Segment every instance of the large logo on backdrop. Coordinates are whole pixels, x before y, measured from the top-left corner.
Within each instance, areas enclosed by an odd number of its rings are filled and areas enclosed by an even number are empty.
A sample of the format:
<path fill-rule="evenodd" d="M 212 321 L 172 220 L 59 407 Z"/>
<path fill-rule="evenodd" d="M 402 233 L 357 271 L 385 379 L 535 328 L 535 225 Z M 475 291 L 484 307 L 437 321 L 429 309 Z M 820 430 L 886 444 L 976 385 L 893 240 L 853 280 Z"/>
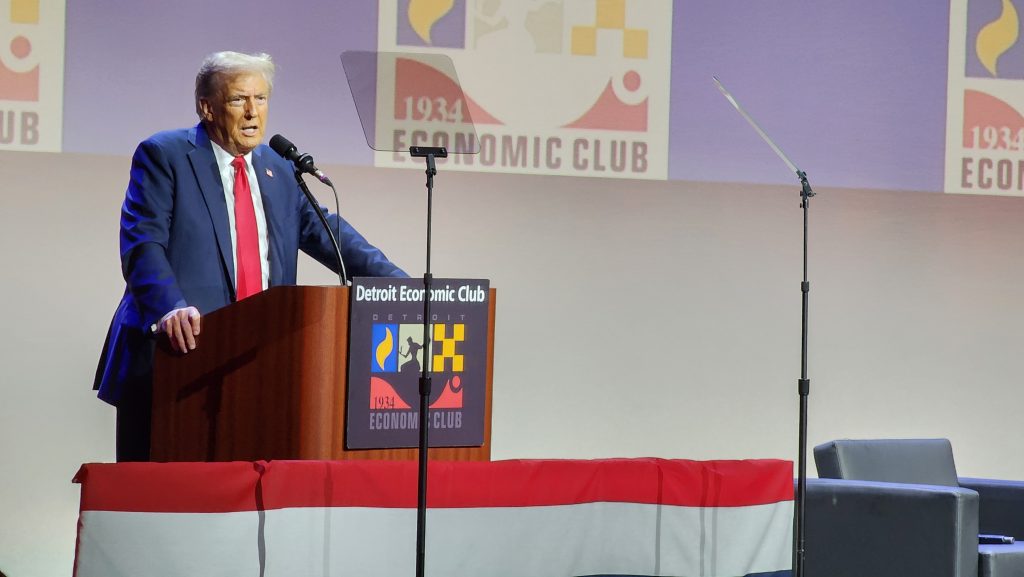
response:
<path fill-rule="evenodd" d="M 1024 5 L 1023 0 L 953 0 L 951 7 L 951 28 L 948 90 L 946 192 L 1003 195 L 1024 195 L 1024 57 L 1024 43 L 1021 38 L 1021 9 Z"/>
<path fill-rule="evenodd" d="M 64 33 L 64 2 L 60 0 L 8 0 L 5 11 L 0 17 L 0 150 L 21 150 L 60 151 L 62 112 Z"/>
<path fill-rule="evenodd" d="M 450 55 L 466 100 L 445 103 L 445 114 L 438 114 L 436 104 L 452 93 L 453 78 L 414 57 L 396 62 L 392 82 L 378 85 L 378 117 L 390 123 L 410 120 L 409 131 L 397 129 L 392 142 L 397 150 L 415 146 L 449 146 L 444 124 L 473 122 L 479 141 L 479 155 L 453 155 L 445 166 L 462 170 L 659 179 L 667 178 L 672 5 L 671 0 L 403 0 L 379 5 L 378 49 L 383 52 Z M 403 154 L 377 154 L 377 165 L 419 167 Z M 438 130 L 424 129 L 414 122 L 428 116 L 438 124 Z"/>

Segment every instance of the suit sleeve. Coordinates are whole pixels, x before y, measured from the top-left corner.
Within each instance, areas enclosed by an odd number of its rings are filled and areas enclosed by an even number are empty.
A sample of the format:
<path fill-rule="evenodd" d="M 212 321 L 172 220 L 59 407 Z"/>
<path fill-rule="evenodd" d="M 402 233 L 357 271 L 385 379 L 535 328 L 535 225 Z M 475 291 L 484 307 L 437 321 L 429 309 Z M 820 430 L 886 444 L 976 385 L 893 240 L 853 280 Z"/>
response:
<path fill-rule="evenodd" d="M 339 215 L 331 213 L 321 206 L 338 241 L 348 276 L 395 277 L 409 277 L 404 271 L 388 259 L 382 251 L 368 242 L 358 231 Z M 331 241 L 311 205 L 302 197 L 300 241 L 300 249 L 332 270 L 338 272 L 337 260 Z"/>
<path fill-rule="evenodd" d="M 175 176 L 164 152 L 154 140 L 148 140 L 139 145 L 133 157 L 129 183 L 122 211 L 120 235 L 120 249 L 123 274 L 140 316 L 138 326 L 149 327 L 170 310 L 187 306 L 167 257 L 167 250 L 175 198 Z"/>

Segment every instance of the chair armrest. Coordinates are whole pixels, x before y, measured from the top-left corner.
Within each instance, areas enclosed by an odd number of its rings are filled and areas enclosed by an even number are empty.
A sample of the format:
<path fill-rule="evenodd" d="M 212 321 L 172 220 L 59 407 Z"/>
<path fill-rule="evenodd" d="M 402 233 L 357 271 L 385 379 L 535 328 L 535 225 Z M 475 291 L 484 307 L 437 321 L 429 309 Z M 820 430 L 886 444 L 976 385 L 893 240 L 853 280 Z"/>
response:
<path fill-rule="evenodd" d="M 1016 481 L 961 477 L 959 481 L 961 486 L 978 492 L 980 497 L 979 514 L 979 532 L 986 533 L 1013 536 L 1019 540 L 1024 540 L 1024 482 Z"/>
<path fill-rule="evenodd" d="M 805 575 L 811 577 L 978 577 L 978 494 L 973 490 L 956 487 L 826 479 L 808 479 L 805 512 Z"/>

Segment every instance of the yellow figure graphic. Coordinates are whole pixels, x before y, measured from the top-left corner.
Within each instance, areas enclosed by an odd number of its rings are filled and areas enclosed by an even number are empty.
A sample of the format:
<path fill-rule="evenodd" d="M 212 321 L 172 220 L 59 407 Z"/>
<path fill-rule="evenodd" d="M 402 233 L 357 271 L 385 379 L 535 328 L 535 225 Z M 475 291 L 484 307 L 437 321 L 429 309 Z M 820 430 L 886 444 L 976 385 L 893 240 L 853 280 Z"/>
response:
<path fill-rule="evenodd" d="M 980 61 L 992 76 L 997 76 L 997 60 L 1016 43 L 1019 37 L 1019 19 L 1018 14 L 1011 0 L 1002 0 L 1002 12 L 998 18 L 984 26 L 979 32 L 976 39 L 976 52 Z"/>
<path fill-rule="evenodd" d="M 464 355 L 456 354 L 456 343 L 464 341 L 465 337 L 465 324 L 456 324 L 452 325 L 453 333 L 451 337 L 446 337 L 446 325 L 440 324 L 434 324 L 434 352 L 440 351 L 440 354 L 434 354 L 432 362 L 432 371 L 441 372 L 445 371 L 445 359 L 451 359 L 451 372 L 459 372 L 463 371 L 464 361 Z"/>
<path fill-rule="evenodd" d="M 409 5 L 408 14 L 408 19 L 411 26 L 414 31 L 422 40 L 428 44 L 432 44 L 430 35 L 433 25 L 452 9 L 455 0 L 411 0 Z"/>

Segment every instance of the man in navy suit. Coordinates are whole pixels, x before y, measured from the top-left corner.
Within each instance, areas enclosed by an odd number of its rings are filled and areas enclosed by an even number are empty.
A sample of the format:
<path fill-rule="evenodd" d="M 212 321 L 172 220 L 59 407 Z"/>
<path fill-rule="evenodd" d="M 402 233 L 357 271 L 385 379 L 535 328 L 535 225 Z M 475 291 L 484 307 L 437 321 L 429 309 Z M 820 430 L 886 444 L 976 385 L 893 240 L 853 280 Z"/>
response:
<path fill-rule="evenodd" d="M 335 252 L 327 234 L 293 177 L 294 167 L 262 143 L 275 68 L 269 56 L 222 52 L 206 57 L 197 75 L 195 97 L 200 123 L 193 128 L 161 132 L 142 142 L 135 152 L 121 217 L 120 250 L 126 290 L 112 321 L 93 383 L 101 399 L 117 407 L 117 461 L 149 460 L 153 352 L 157 334 L 166 334 L 173 349 L 183 355 L 195 349 L 203 315 L 272 286 L 295 284 L 298 250 L 305 252 L 328 267 L 337 269 Z M 348 273 L 355 276 L 408 276 L 337 214 L 327 215 L 337 238 Z"/>

